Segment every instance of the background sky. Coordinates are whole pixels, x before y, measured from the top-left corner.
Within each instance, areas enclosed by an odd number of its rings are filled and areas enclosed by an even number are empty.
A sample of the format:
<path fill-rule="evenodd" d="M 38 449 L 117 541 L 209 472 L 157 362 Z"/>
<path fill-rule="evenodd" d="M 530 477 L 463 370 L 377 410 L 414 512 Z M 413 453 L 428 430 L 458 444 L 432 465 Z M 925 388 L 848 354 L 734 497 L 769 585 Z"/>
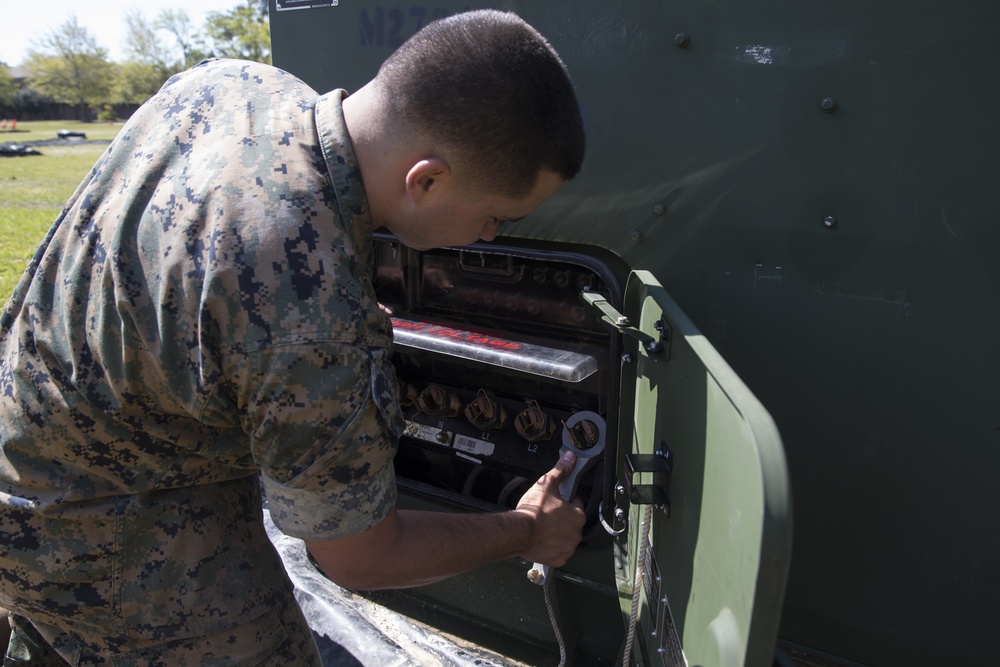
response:
<path fill-rule="evenodd" d="M 123 60 L 122 46 L 125 30 L 123 16 L 124 11 L 131 6 L 139 7 L 148 20 L 152 21 L 164 9 L 184 10 L 191 19 L 193 28 L 202 28 L 206 13 L 213 11 L 227 11 L 241 4 L 241 0 L 0 0 L 0 62 L 12 67 L 23 64 L 28 50 L 38 39 L 63 23 L 74 13 L 79 23 L 85 27 L 108 52 L 112 61 Z"/>

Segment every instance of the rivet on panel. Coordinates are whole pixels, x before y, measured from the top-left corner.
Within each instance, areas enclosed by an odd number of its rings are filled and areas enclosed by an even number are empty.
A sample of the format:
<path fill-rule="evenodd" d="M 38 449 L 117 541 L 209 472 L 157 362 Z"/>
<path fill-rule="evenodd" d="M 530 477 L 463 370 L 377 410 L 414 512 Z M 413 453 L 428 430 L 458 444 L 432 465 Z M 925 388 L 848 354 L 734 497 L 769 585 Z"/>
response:
<path fill-rule="evenodd" d="M 820 105 L 821 109 L 824 113 L 831 113 L 835 112 L 838 106 L 838 103 L 836 99 L 832 97 L 824 97 L 821 101 Z"/>
<path fill-rule="evenodd" d="M 665 212 L 665 206 L 661 204 L 656 204 L 654 207 L 654 213 L 657 215 L 663 215 Z"/>
<path fill-rule="evenodd" d="M 690 42 L 690 38 L 688 34 L 683 32 L 680 32 L 675 35 L 674 41 L 676 46 L 680 48 L 686 48 Z"/>
<path fill-rule="evenodd" d="M 837 220 L 833 215 L 829 215 L 824 218 L 824 225 L 828 228 L 833 228 L 837 224 Z"/>
<path fill-rule="evenodd" d="M 633 230 L 630 235 L 631 240 L 635 242 L 641 241 L 643 237 L 642 231 L 637 230 Z"/>

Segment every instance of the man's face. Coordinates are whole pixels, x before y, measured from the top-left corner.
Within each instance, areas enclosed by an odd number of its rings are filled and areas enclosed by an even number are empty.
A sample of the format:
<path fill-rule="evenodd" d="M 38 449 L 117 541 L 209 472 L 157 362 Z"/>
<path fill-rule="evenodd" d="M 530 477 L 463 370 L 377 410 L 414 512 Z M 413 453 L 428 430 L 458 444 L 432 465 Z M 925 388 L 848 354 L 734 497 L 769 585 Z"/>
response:
<path fill-rule="evenodd" d="M 453 187 L 439 194 L 435 199 L 415 212 L 405 225 L 398 225 L 392 231 L 403 244 L 418 250 L 425 250 L 438 247 L 467 245 L 479 240 L 491 241 L 496 237 L 500 224 L 525 217 L 559 189 L 564 183 L 563 179 L 554 172 L 542 170 L 532 191 L 522 198 L 475 192 L 470 188 Z"/>

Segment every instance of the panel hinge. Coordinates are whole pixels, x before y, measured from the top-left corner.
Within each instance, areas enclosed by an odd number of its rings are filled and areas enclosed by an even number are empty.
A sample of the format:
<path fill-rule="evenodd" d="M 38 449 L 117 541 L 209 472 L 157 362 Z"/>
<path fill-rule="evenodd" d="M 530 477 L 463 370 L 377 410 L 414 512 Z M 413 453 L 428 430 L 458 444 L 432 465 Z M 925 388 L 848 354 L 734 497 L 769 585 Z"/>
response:
<path fill-rule="evenodd" d="M 670 505 L 666 488 L 666 474 L 671 472 L 673 464 L 672 452 L 664 445 L 653 454 L 640 454 L 632 453 L 626 454 L 624 461 L 624 484 L 627 496 L 633 505 L 653 505 L 670 516 Z M 660 476 L 653 484 L 635 484 L 635 473 L 651 473 Z"/>
<path fill-rule="evenodd" d="M 636 339 L 649 354 L 665 354 L 669 359 L 669 345 L 671 333 L 671 328 L 668 322 L 662 318 L 656 321 L 653 326 L 660 334 L 656 337 L 645 333 L 633 326 L 629 318 L 618 311 L 600 293 L 585 291 L 580 295 L 587 304 L 598 309 L 603 315 L 602 320 L 624 334 Z"/>

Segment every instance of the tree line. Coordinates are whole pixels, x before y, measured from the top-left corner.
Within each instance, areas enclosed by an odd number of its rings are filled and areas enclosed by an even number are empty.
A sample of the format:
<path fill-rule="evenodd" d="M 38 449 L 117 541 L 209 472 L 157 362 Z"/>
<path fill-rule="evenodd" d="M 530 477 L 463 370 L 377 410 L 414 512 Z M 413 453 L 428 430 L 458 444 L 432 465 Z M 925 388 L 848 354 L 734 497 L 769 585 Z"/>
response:
<path fill-rule="evenodd" d="M 114 105 L 140 105 L 155 93 L 169 77 L 208 57 L 238 58 L 270 63 L 271 55 L 268 17 L 266 0 L 244 0 L 229 11 L 207 13 L 203 28 L 196 29 L 186 11 L 169 9 L 150 20 L 135 6 L 125 11 L 123 18 L 126 27 L 123 62 L 111 62 L 108 50 L 99 44 L 93 34 L 78 22 L 75 14 L 70 14 L 65 22 L 38 39 L 37 45 L 28 51 L 25 64 L 26 78 L 15 79 L 8 65 L 0 62 L 0 116 L 14 118 L 36 115 L 52 102 L 78 107 L 80 120 L 91 121 L 91 110 L 97 109 L 98 120 L 114 120 Z"/>

